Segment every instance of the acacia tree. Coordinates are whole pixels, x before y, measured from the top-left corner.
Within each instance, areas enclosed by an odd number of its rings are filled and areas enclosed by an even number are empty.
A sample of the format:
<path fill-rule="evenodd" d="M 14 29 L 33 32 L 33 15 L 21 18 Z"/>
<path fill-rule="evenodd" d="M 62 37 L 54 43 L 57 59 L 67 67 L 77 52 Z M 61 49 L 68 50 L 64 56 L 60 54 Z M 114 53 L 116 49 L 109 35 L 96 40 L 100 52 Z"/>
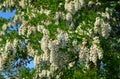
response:
<path fill-rule="evenodd" d="M 0 71 L 1 75 L 5 74 L 3 75 L 13 78 L 13 77 L 17 78 L 32 79 L 61 79 L 116 79 L 120 78 L 120 48 L 119 50 L 120 44 L 120 22 L 119 24 L 120 18 L 120 1 L 116 1 L 112 0 L 111 1 L 97 0 L 40 0 L 0 0 L 0 9 L 3 11 L 9 11 L 16 10 L 16 14 L 13 18 L 6 20 L 1 18 L 0 21 Z M 32 61 L 34 61 L 35 69 L 26 69 L 26 65 Z"/>

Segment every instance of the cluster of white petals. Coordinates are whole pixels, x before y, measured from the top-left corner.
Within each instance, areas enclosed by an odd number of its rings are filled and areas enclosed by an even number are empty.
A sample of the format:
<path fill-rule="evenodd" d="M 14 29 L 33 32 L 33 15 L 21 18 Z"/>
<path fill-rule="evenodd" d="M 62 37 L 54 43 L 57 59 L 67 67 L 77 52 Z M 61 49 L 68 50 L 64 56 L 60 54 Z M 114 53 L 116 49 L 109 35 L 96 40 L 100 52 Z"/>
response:
<path fill-rule="evenodd" d="M 50 79 L 50 71 L 48 70 L 42 70 L 39 74 L 40 79 L 41 78 L 45 78 L 44 77 L 48 79 Z"/>
<path fill-rule="evenodd" d="M 37 27 L 37 31 L 41 33 L 42 33 L 42 32 L 44 28 L 44 26 L 42 25 L 38 25 Z"/>
<path fill-rule="evenodd" d="M 68 34 L 67 33 L 62 31 L 63 30 L 59 30 L 60 33 L 58 34 L 57 39 L 58 40 L 52 40 L 54 41 L 50 40 L 49 42 L 49 46 L 48 44 L 50 51 L 50 63 L 53 65 L 51 66 L 60 67 L 64 65 L 64 61 L 65 62 L 68 60 L 64 60 L 67 58 L 64 52 L 60 51 L 60 48 L 64 48 L 67 47 L 68 39 Z"/>
<path fill-rule="evenodd" d="M 7 57 L 8 59 L 8 54 L 4 52 L 2 52 L 2 54 L 0 56 L 0 71 L 3 70 L 3 66 L 6 61 Z"/>
<path fill-rule="evenodd" d="M 62 48 L 66 47 L 68 43 L 69 37 L 67 33 L 63 31 L 58 29 L 58 33 L 59 33 L 57 36 L 58 41 L 60 44 L 61 49 Z"/>
<path fill-rule="evenodd" d="M 65 10 L 66 10 L 71 13 L 74 14 L 83 7 L 85 6 L 85 4 L 84 0 L 76 0 L 72 1 L 66 0 L 65 3 L 65 7 L 64 5 Z"/>
<path fill-rule="evenodd" d="M 51 11 L 46 9 L 43 9 L 41 6 L 41 10 L 39 12 L 40 14 L 44 14 L 43 13 L 47 15 L 48 16 L 49 15 Z"/>
<path fill-rule="evenodd" d="M 111 27 L 109 23 L 104 21 L 104 20 L 99 17 L 96 17 L 96 20 L 94 24 L 94 31 L 95 33 L 99 33 L 100 35 L 106 39 L 109 37 L 111 31 Z"/>
<path fill-rule="evenodd" d="M 85 37 L 82 42 L 82 45 L 79 53 L 79 57 L 80 61 L 83 61 L 87 64 L 89 60 L 89 49 L 86 44 L 87 44 L 87 39 Z"/>
<path fill-rule="evenodd" d="M 61 19 L 64 20 L 65 18 L 65 14 L 62 12 L 56 12 L 55 17 L 54 17 L 56 21 L 55 24 L 58 25 Z"/>
<path fill-rule="evenodd" d="M 11 53 L 14 57 L 17 51 L 16 46 L 17 48 L 18 42 L 18 40 L 16 39 L 14 39 L 13 42 L 11 42 L 8 40 L 7 40 L 5 45 L 3 49 L 3 47 L 0 48 L 0 54 L 1 52 L 0 59 L 0 70 L 4 69 L 3 68 L 3 64 L 4 65 L 6 61 L 7 63 L 7 60 L 9 60 L 8 64 L 10 62 L 9 58 L 10 59 L 8 55 L 11 51 Z"/>
<path fill-rule="evenodd" d="M 101 50 L 100 46 L 99 42 L 100 44 L 99 37 L 98 38 L 97 36 L 93 38 L 93 41 L 91 46 L 89 49 L 86 45 L 87 43 L 87 39 L 84 38 L 82 44 L 79 54 L 79 58 L 81 62 L 82 61 L 87 65 L 89 61 L 91 61 L 96 65 L 98 59 L 102 59 L 103 55 L 102 48 Z"/>
<path fill-rule="evenodd" d="M 9 7 L 13 7 L 15 5 L 14 0 L 7 0 L 2 3 L 0 3 L 0 9 L 4 10 L 3 9 L 3 7 L 7 7 L 5 6 Z M 10 11 L 8 8 L 7 11 Z"/>
<path fill-rule="evenodd" d="M 50 69 L 51 73 L 57 69 L 60 68 L 65 65 L 65 64 L 68 60 L 68 54 L 66 54 L 66 53 L 61 51 L 60 48 L 61 47 L 59 42 L 60 41 L 56 40 L 51 41 L 53 40 L 49 41 L 50 57 L 50 62 L 51 64 Z"/>
<path fill-rule="evenodd" d="M 99 42 L 99 37 L 94 37 L 93 39 L 92 46 L 90 48 L 90 59 L 89 57 L 90 61 L 92 61 L 96 66 L 97 60 L 98 59 L 102 59 L 103 55 L 102 50 L 99 45 L 100 41 Z"/>
<path fill-rule="evenodd" d="M 36 54 L 35 56 L 34 54 L 34 66 L 37 67 L 39 66 L 42 61 L 42 60 L 41 56 Z"/>
<path fill-rule="evenodd" d="M 48 43 L 49 43 L 49 31 L 47 29 L 43 28 L 43 26 L 42 25 L 39 25 L 37 28 L 40 28 L 38 29 L 39 32 L 43 33 L 43 36 L 40 42 L 41 49 L 44 52 L 41 55 L 37 55 L 37 51 L 35 51 L 32 47 L 29 46 L 30 48 L 28 48 L 29 51 L 31 51 L 29 52 L 31 55 L 34 56 L 34 65 L 37 66 L 41 64 L 41 62 L 45 62 L 46 61 L 49 62 L 49 58 L 50 58 L 50 53 L 48 48 Z M 31 53 L 30 52 L 31 52 Z M 36 53 L 35 52 L 36 52 Z"/>
<path fill-rule="evenodd" d="M 18 31 L 19 36 L 20 35 L 24 35 L 26 31 L 26 26 L 25 25 L 21 25 Z"/>
<path fill-rule="evenodd" d="M 101 35 L 106 39 L 110 36 L 111 28 L 110 24 L 108 23 L 103 23 L 101 31 Z"/>
<path fill-rule="evenodd" d="M 67 26 L 69 26 L 73 28 L 75 25 L 73 21 L 73 15 L 75 15 L 75 13 L 79 11 L 81 8 L 85 6 L 85 4 L 84 0 L 74 0 L 72 1 L 66 0 L 65 3 L 64 7 L 67 12 L 66 17 L 65 15 L 66 18 Z"/>
<path fill-rule="evenodd" d="M 23 8 L 25 8 L 26 4 L 25 0 L 20 0 L 19 5 Z"/>
<path fill-rule="evenodd" d="M 72 44 L 73 48 L 72 50 L 76 53 L 76 52 L 80 52 L 80 45 L 79 45 L 77 40 L 75 40 L 77 39 L 73 40 Z"/>
<path fill-rule="evenodd" d="M 27 35 L 28 38 L 31 34 L 35 34 L 36 32 L 36 27 L 34 26 L 28 26 Z"/>
<path fill-rule="evenodd" d="M 41 40 L 41 48 L 43 52 L 44 52 L 42 57 L 44 61 L 48 61 L 49 59 L 49 51 L 48 47 L 49 39 L 49 31 L 47 29 L 43 29 L 43 38 Z"/>
<path fill-rule="evenodd" d="M 31 43 L 28 43 L 27 48 L 27 50 L 30 56 L 33 57 L 34 57 L 35 53 L 35 51 L 31 45 L 29 44 Z"/>
<path fill-rule="evenodd" d="M 50 64 L 50 70 L 43 70 L 39 72 L 39 77 L 41 78 L 46 77 L 50 78 L 50 74 L 51 76 L 54 72 L 55 71 L 59 68 L 63 67 L 68 60 L 69 57 L 68 54 L 60 50 L 60 48 L 64 48 L 63 49 L 67 47 L 69 37 L 68 36 L 67 32 L 63 31 L 59 29 L 58 30 L 58 35 L 56 36 L 57 38 L 55 40 L 49 39 L 49 31 L 46 29 L 42 27 L 42 25 L 37 27 L 39 27 L 39 32 L 41 32 L 42 30 L 43 36 L 40 42 L 41 48 L 41 50 L 44 52 L 40 55 L 35 54 L 34 57 L 34 65 L 37 67 L 42 64 L 42 63 L 47 65 L 47 64 L 51 63 Z M 29 50 L 32 48 L 28 48 Z M 49 62 L 49 63 L 45 63 L 45 62 Z M 31 51 L 33 52 L 32 49 Z"/>
<path fill-rule="evenodd" d="M 5 32 L 9 29 L 7 28 L 11 27 L 12 24 L 10 23 L 6 23 L 2 25 L 2 30 L 0 31 L 0 35 L 5 35 Z"/>

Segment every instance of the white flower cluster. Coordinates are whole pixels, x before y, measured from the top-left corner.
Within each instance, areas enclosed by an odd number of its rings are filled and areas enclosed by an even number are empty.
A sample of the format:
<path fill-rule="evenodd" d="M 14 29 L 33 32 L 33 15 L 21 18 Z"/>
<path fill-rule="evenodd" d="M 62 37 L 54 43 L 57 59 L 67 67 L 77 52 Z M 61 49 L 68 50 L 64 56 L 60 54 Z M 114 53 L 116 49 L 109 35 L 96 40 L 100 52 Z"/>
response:
<path fill-rule="evenodd" d="M 37 67 L 39 66 L 42 61 L 42 59 L 40 55 L 35 54 L 34 57 L 34 66 Z"/>
<path fill-rule="evenodd" d="M 18 31 L 19 36 L 20 35 L 24 35 L 26 31 L 26 26 L 25 25 L 21 25 Z"/>
<path fill-rule="evenodd" d="M 0 54 L 1 52 L 0 57 L 0 70 L 4 69 L 3 68 L 4 63 L 8 61 L 5 60 L 7 60 L 12 58 L 8 57 L 9 52 L 12 52 L 11 56 L 12 55 L 14 57 L 17 50 L 16 49 L 18 42 L 18 40 L 16 39 L 14 39 L 13 42 L 11 42 L 8 40 L 6 41 L 6 45 L 5 46 L 0 48 Z M 8 64 L 10 61 L 11 60 L 9 60 Z"/>
<path fill-rule="evenodd" d="M 66 54 L 59 50 L 61 48 L 65 48 L 67 46 L 68 40 L 68 34 L 62 31 L 60 31 L 60 33 L 58 35 L 57 40 L 49 41 L 49 46 L 48 44 L 50 51 L 50 64 L 51 62 L 52 66 L 61 67 L 64 63 L 66 60 L 65 60 L 67 55 L 64 55 Z"/>
<path fill-rule="evenodd" d="M 108 20 L 110 20 L 110 17 L 111 19 L 113 9 L 111 9 L 107 7 L 105 10 L 105 12 L 100 13 L 102 17 L 103 17 Z"/>
<path fill-rule="evenodd" d="M 6 61 L 7 57 L 8 59 L 8 54 L 4 52 L 2 52 L 2 54 L 0 56 L 0 71 L 3 70 L 3 66 Z"/>
<path fill-rule="evenodd" d="M 94 32 L 96 33 L 100 33 L 101 29 L 101 26 L 102 22 L 100 17 L 96 17 L 96 20 L 94 24 Z"/>
<path fill-rule="evenodd" d="M 42 32 L 44 28 L 44 26 L 42 25 L 37 25 L 37 31 L 41 33 L 42 33 Z"/>
<path fill-rule="evenodd" d="M 63 67 L 61 66 L 65 66 L 64 65 L 68 60 L 68 55 L 60 50 L 58 49 L 61 47 L 59 42 L 60 41 L 56 40 L 51 41 L 53 40 L 49 41 L 50 57 L 50 64 L 51 62 L 50 69 L 51 73 L 52 73 L 57 69 Z"/>
<path fill-rule="evenodd" d="M 7 7 L 5 6 L 10 7 L 12 7 L 16 5 L 14 2 L 14 0 L 7 0 L 2 3 L 0 3 L 0 9 L 4 10 L 3 9 L 3 7 Z M 10 11 L 8 8 L 7 11 Z"/>
<path fill-rule="evenodd" d="M 38 51 L 35 51 L 31 46 L 30 48 L 30 44 L 28 49 L 29 51 L 29 52 L 33 57 L 34 55 L 34 62 L 35 66 L 41 65 L 39 64 L 43 61 L 45 61 L 49 62 L 50 54 L 48 47 L 49 39 L 49 31 L 42 26 L 43 25 L 39 25 L 37 26 L 38 30 L 37 28 L 38 31 L 43 33 L 43 36 L 40 42 L 41 49 L 43 52 L 44 53 L 38 56 L 37 57 L 37 52 L 36 54 L 34 53 Z"/>
<path fill-rule="evenodd" d="M 50 79 L 50 71 L 48 70 L 42 70 L 39 74 L 39 76 L 41 79 L 44 78 Z"/>
<path fill-rule="evenodd" d="M 66 17 L 67 25 L 71 27 L 74 27 L 73 16 L 76 12 L 82 8 L 85 4 L 84 0 L 76 0 L 72 1 L 66 0 L 65 2 L 65 6 L 64 7 L 67 12 Z"/>
<path fill-rule="evenodd" d="M 7 24 L 5 24 L 2 26 L 2 30 L 5 31 L 6 31 L 8 27 Z"/>
<path fill-rule="evenodd" d="M 43 29 L 43 38 L 41 40 L 41 49 L 42 49 L 44 53 L 43 52 L 43 56 L 42 56 L 44 61 L 48 61 L 49 59 L 49 51 L 48 47 L 49 37 L 49 31 L 47 29 Z"/>
<path fill-rule="evenodd" d="M 49 63 L 45 63 L 47 64 L 51 63 L 50 64 L 50 70 L 43 70 L 39 72 L 39 76 L 40 78 L 45 77 L 49 77 L 50 79 L 50 75 L 52 75 L 56 69 L 57 70 L 59 68 L 61 68 L 68 60 L 68 56 L 69 58 L 68 54 L 60 50 L 60 48 L 64 48 L 67 47 L 68 40 L 69 38 L 67 33 L 59 29 L 58 28 L 58 32 L 57 39 L 55 40 L 49 39 L 49 31 L 46 29 L 41 25 L 37 27 L 40 29 L 37 31 L 41 32 L 42 30 L 43 36 L 40 42 L 42 51 L 43 51 L 43 54 L 40 55 L 34 54 L 34 64 L 37 68 L 41 63 L 42 65 L 42 62 L 49 62 Z M 34 52 L 32 49 L 31 51 L 34 53 Z M 29 50 L 32 48 L 28 48 Z"/>
<path fill-rule="evenodd" d="M 81 62 L 82 61 L 86 63 L 87 64 L 89 60 L 89 49 L 86 44 L 87 44 L 87 39 L 84 38 L 82 44 L 79 54 L 79 58 Z"/>
<path fill-rule="evenodd" d="M 41 10 L 39 12 L 40 14 L 44 14 L 43 13 L 47 15 L 48 16 L 49 15 L 51 11 L 46 9 L 43 9 L 41 6 Z"/>
<path fill-rule="evenodd" d="M 91 8 L 95 3 L 96 2 L 90 1 L 88 3 L 88 7 L 90 7 Z"/>
<path fill-rule="evenodd" d="M 65 7 L 64 5 L 65 10 L 66 10 L 72 14 L 74 14 L 84 6 L 85 6 L 85 4 L 84 0 L 76 0 L 72 1 L 66 0 L 65 3 Z"/>
<path fill-rule="evenodd" d="M 51 67 L 57 67 L 58 67 L 59 63 L 59 56 L 58 58 L 59 54 L 59 44 L 57 40 L 51 41 L 53 40 L 50 40 L 48 46 L 50 50 L 50 59 Z M 50 70 L 54 71 L 54 69 L 53 68 Z"/>
<path fill-rule="evenodd" d="M 99 38 L 100 37 L 94 37 L 93 39 L 92 46 L 90 48 L 90 59 L 89 57 L 90 61 L 92 61 L 96 66 L 97 60 L 98 59 L 102 59 L 103 56 L 102 51 L 100 48 L 99 43 L 100 43 Z"/>
<path fill-rule="evenodd" d="M 35 51 L 31 45 L 29 44 L 31 43 L 28 43 L 27 48 L 27 50 L 30 56 L 33 57 L 34 57 L 35 53 Z"/>
<path fill-rule="evenodd" d="M 96 20 L 94 24 L 94 31 L 95 33 L 99 33 L 100 35 L 106 39 L 109 37 L 111 31 L 111 27 L 109 23 L 102 21 L 104 20 L 99 17 L 96 17 Z"/>
<path fill-rule="evenodd" d="M 25 22 L 21 15 L 17 15 L 17 13 L 14 17 L 12 26 L 13 25 L 17 25 L 18 23 L 23 21 L 24 22 Z"/>
<path fill-rule="evenodd" d="M 73 40 L 72 44 L 73 48 L 74 49 L 72 49 L 75 53 L 80 51 L 80 45 L 79 45 L 77 40 L 75 40 L 77 39 Z"/>
<path fill-rule="evenodd" d="M 107 23 L 103 23 L 101 31 L 101 35 L 106 39 L 110 36 L 111 28 L 111 26 Z"/>
<path fill-rule="evenodd" d="M 58 29 L 58 33 L 57 37 L 59 44 L 60 42 L 60 47 L 62 48 L 66 47 L 68 43 L 69 37 L 67 33 L 63 31 Z"/>
<path fill-rule="evenodd" d="M 12 45 L 10 41 L 8 39 L 6 42 L 5 48 L 5 52 L 7 52 L 11 50 L 12 49 Z"/>
<path fill-rule="evenodd" d="M 14 39 L 12 44 L 13 54 L 14 56 L 17 51 L 16 46 L 17 48 L 19 40 L 18 39 Z"/>
<path fill-rule="evenodd" d="M 25 8 L 26 4 L 25 0 L 20 0 L 19 3 L 19 5 L 23 8 Z"/>
<path fill-rule="evenodd" d="M 55 17 L 54 17 L 56 21 L 55 24 L 58 25 L 61 19 L 64 20 L 65 18 L 65 14 L 62 12 L 56 12 Z"/>
<path fill-rule="evenodd" d="M 13 55 L 14 54 L 16 53 L 16 49 L 18 42 L 18 41 L 19 40 L 15 39 L 14 38 L 13 43 L 8 40 L 6 41 L 5 50 L 6 53 L 10 51 L 12 51 Z"/>
<path fill-rule="evenodd" d="M 27 35 L 28 38 L 31 34 L 35 34 L 36 32 L 36 27 L 34 26 L 28 26 Z M 25 25 L 25 27 L 26 27 L 26 26 Z"/>
<path fill-rule="evenodd" d="M 0 31 L 0 35 L 5 35 L 6 30 L 12 25 L 9 21 L 8 23 L 3 24 L 2 26 L 2 30 Z"/>
<path fill-rule="evenodd" d="M 100 41 L 99 40 L 99 36 L 98 38 L 97 36 L 93 38 L 93 41 L 91 46 L 90 49 L 86 46 L 87 42 L 87 39 L 83 39 L 83 40 L 80 52 L 79 51 L 79 55 L 80 61 L 81 61 L 85 62 L 86 66 L 90 60 L 91 61 L 96 65 L 97 61 L 97 59 L 102 59 L 103 56 L 102 51 L 102 50 L 99 45 Z"/>

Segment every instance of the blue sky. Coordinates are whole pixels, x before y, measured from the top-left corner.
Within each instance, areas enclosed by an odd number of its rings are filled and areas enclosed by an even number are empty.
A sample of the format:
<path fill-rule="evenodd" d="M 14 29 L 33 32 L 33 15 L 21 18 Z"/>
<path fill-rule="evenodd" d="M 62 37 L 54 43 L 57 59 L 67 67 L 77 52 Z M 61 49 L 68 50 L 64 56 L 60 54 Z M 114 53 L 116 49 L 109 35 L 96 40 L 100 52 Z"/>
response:
<path fill-rule="evenodd" d="M 16 12 L 16 10 L 14 10 L 11 12 L 4 12 L 0 10 L 0 18 L 8 19 L 13 18 Z M 27 65 L 27 67 L 32 68 L 34 68 L 34 64 L 32 60 L 30 63 L 30 64 Z"/>
<path fill-rule="evenodd" d="M 4 12 L 0 10 L 0 17 L 7 19 L 14 17 L 14 16 L 16 12 L 16 10 L 14 10 L 11 12 Z"/>

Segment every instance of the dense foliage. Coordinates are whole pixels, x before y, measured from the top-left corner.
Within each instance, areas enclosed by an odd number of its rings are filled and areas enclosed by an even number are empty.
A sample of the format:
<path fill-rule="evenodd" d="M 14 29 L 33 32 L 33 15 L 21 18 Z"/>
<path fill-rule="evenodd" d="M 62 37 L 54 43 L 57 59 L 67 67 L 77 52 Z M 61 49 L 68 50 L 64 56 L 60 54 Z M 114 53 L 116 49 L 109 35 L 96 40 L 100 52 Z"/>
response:
<path fill-rule="evenodd" d="M 13 18 L 7 19 L 0 18 L 0 71 L 1 79 L 5 77 L 13 78 L 18 79 L 16 78 L 23 79 L 119 79 L 120 77 L 120 19 L 120 1 L 112 0 L 108 1 L 102 0 L 0 0 L 0 10 L 4 11 L 4 12 L 16 10 L 16 14 Z M 32 61 L 34 61 L 35 68 L 28 68 L 25 66 Z"/>

